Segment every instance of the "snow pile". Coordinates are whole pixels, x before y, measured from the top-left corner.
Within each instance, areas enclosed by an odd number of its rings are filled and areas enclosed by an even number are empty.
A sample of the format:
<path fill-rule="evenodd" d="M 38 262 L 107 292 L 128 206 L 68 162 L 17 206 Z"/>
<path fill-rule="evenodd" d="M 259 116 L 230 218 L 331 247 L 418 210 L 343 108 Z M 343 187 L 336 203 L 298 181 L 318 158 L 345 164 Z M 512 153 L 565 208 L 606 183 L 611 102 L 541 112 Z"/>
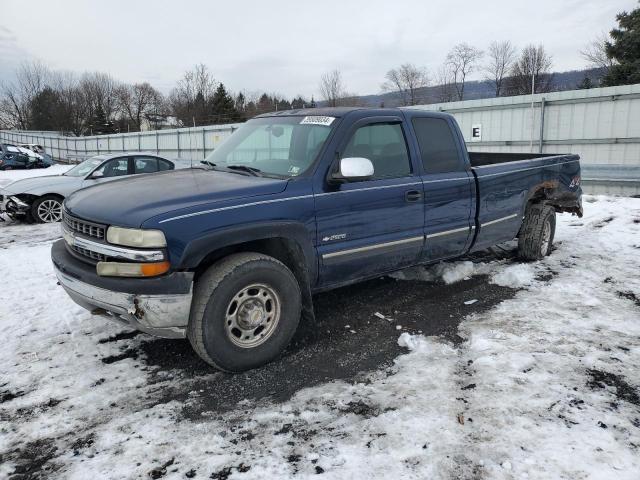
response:
<path fill-rule="evenodd" d="M 429 266 L 421 266 L 413 267 L 397 272 L 391 274 L 390 276 L 399 280 L 442 281 L 447 284 L 452 284 L 469 278 L 475 275 L 480 275 L 489 273 L 495 264 L 500 262 L 492 262 L 492 264 L 488 264 L 480 262 L 476 263 L 469 261 L 455 261 L 451 262 L 443 262 Z"/>
<path fill-rule="evenodd" d="M 187 381 L 168 373 L 159 381 L 141 359 L 124 354 L 141 343 L 138 338 L 106 342 L 123 328 L 93 317 L 70 301 L 55 281 L 49 258 L 50 242 L 58 236 L 59 226 L 0 225 L 0 270 L 9 288 L 0 289 L 0 373 L 0 478 L 8 478 L 16 469 L 15 451 L 36 452 L 49 470 L 38 474 L 49 479 L 148 478 L 150 470 L 165 467 L 162 479 L 178 479 L 193 471 L 196 478 L 286 478 L 290 476 L 364 479 L 409 478 L 496 478 L 500 479 L 609 478 L 636 480 L 640 475 L 640 250 L 640 200 L 604 197 L 587 204 L 585 219 L 559 215 L 554 254 L 532 265 L 456 262 L 424 270 L 453 282 L 483 271 L 499 284 L 522 288 L 513 298 L 488 311 L 471 315 L 460 323 L 459 344 L 403 332 L 396 341 L 409 352 L 397 357 L 392 366 L 353 383 L 334 381 L 298 391 L 290 400 L 280 403 L 242 401 L 234 411 L 206 413 L 196 421 L 183 417 L 183 408 L 198 403 L 198 393 Z M 163 391 L 179 387 L 187 392 L 185 401 L 161 403 Z M 211 383 L 220 377 L 212 372 Z"/>
<path fill-rule="evenodd" d="M 516 288 L 520 288 L 526 286 L 531 285 L 535 278 L 536 274 L 534 267 L 530 264 L 517 264 L 508 266 L 492 275 L 491 282 L 501 286 Z"/>

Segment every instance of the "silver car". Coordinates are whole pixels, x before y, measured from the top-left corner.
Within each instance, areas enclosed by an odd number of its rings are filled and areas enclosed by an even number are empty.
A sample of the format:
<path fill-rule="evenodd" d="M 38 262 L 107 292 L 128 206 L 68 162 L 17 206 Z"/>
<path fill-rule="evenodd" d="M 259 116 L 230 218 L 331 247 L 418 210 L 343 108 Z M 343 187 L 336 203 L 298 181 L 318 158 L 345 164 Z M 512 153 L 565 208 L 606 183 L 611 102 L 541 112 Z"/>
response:
<path fill-rule="evenodd" d="M 129 175 L 152 173 L 160 171 L 172 170 L 176 167 L 173 162 L 153 154 L 137 152 L 121 152 L 95 156 L 86 160 L 60 175 L 43 176 L 18 180 L 0 189 L 0 212 L 4 211 L 12 218 L 23 218 L 42 223 L 57 222 L 61 220 L 62 212 L 62 202 L 66 197 L 77 190 Z"/>

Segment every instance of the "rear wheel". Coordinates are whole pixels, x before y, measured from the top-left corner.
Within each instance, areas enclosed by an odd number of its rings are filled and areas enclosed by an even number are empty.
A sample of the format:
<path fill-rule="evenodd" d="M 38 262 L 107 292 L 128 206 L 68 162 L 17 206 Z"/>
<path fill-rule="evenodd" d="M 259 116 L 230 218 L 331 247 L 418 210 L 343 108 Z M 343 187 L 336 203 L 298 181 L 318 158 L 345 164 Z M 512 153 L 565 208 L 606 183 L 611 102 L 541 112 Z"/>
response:
<path fill-rule="evenodd" d="M 518 239 L 518 253 L 520 258 L 524 260 L 540 260 L 551 253 L 552 246 L 555 233 L 556 221 L 555 209 L 544 203 L 539 203 L 535 204 L 530 204 L 527 208 Z"/>
<path fill-rule="evenodd" d="M 62 206 L 63 198 L 53 195 L 44 195 L 33 202 L 31 209 L 31 215 L 34 220 L 39 223 L 52 223 L 61 221 L 62 217 Z"/>
<path fill-rule="evenodd" d="M 213 366 L 225 371 L 238 372 L 261 366 L 277 357 L 289 343 L 298 325 L 301 312 L 301 295 L 299 286 L 292 272 L 283 264 L 272 257 L 255 253 L 241 253 L 231 255 L 209 268 L 196 283 L 187 335 L 194 349 L 203 360 Z"/>

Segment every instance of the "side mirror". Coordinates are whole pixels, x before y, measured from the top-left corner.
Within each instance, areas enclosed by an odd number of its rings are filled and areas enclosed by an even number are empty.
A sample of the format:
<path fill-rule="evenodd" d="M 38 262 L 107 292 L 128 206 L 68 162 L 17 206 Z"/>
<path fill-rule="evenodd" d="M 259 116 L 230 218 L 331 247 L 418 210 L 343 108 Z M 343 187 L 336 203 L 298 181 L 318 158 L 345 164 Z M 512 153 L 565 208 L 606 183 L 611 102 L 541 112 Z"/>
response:
<path fill-rule="evenodd" d="M 369 159 L 361 157 L 348 157 L 339 160 L 338 171 L 333 173 L 330 178 L 335 182 L 340 183 L 345 182 L 362 181 L 371 178 L 374 174 L 374 168 L 372 163 Z"/>
<path fill-rule="evenodd" d="M 91 174 L 90 179 L 98 179 L 104 177 L 104 172 L 100 171 L 95 171 L 95 172 Z"/>

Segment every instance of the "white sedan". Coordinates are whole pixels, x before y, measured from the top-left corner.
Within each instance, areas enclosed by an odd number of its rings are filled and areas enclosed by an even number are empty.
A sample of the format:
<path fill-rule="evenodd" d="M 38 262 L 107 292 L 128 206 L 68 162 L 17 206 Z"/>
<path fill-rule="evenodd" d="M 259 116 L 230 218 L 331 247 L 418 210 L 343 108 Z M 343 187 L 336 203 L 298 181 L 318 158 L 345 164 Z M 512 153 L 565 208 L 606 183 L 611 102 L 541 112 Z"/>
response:
<path fill-rule="evenodd" d="M 11 218 L 23 218 L 41 223 L 59 222 L 62 217 L 62 203 L 66 197 L 77 190 L 125 176 L 171 170 L 175 168 L 174 162 L 153 154 L 137 152 L 122 152 L 95 156 L 84 161 L 62 174 L 36 177 L 18 180 L 0 189 L 0 212 L 5 211 Z"/>

